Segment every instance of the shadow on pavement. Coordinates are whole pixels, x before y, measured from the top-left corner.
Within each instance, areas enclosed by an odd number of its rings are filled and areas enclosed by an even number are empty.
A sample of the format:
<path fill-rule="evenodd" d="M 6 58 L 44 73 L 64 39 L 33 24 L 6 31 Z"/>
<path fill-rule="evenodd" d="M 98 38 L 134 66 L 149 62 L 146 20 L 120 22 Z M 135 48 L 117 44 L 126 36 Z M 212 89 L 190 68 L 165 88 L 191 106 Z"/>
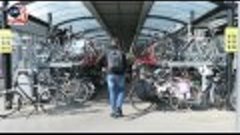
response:
<path fill-rule="evenodd" d="M 127 115 L 125 115 L 126 119 L 126 120 L 131 121 L 139 118 L 151 113 L 152 112 L 154 111 L 146 111 L 144 112 L 139 112 Z"/>
<path fill-rule="evenodd" d="M 76 115 L 84 113 L 97 113 L 101 112 L 101 109 L 91 109 L 92 103 L 87 103 L 85 104 L 79 104 L 69 105 L 57 106 L 50 109 L 47 109 L 47 110 L 46 114 L 50 116 L 53 115 Z"/>

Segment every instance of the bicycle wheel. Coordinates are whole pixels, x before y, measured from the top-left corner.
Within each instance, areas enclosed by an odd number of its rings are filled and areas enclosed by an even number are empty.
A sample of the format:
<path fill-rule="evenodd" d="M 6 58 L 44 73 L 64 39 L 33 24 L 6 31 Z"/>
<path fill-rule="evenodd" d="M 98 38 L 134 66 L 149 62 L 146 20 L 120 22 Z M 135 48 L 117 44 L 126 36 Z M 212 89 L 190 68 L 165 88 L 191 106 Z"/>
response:
<path fill-rule="evenodd" d="M 169 99 L 169 104 L 168 104 L 170 108 L 174 110 L 178 110 L 180 105 L 180 102 L 178 98 L 176 97 L 170 96 Z"/>
<path fill-rule="evenodd" d="M 39 97 L 41 98 L 39 99 L 41 103 L 49 103 L 51 101 L 52 97 L 51 93 L 49 92 L 51 91 L 43 91 L 40 95 Z"/>
<path fill-rule="evenodd" d="M 73 96 L 72 100 L 75 102 L 79 103 L 83 103 L 87 101 L 89 97 L 89 94 L 88 87 L 85 83 L 81 81 L 79 83 L 79 80 L 75 79 L 74 78 L 71 82 L 71 90 L 73 90 L 73 91 L 72 95 L 73 94 L 72 98 Z"/>
<path fill-rule="evenodd" d="M 23 98 L 21 94 L 16 91 L 12 91 L 11 94 L 12 100 L 11 105 L 12 103 L 11 108 L 12 109 L 5 109 L 5 94 L 1 94 L 0 99 L 0 116 L 1 118 L 5 118 L 11 115 L 12 115 L 18 111 L 20 111 L 22 107 L 23 103 Z"/>
<path fill-rule="evenodd" d="M 138 91 L 137 93 L 138 88 L 144 88 L 139 85 L 143 83 L 135 82 L 137 83 L 133 84 L 129 94 L 129 99 L 132 106 L 135 110 L 142 112 L 150 111 L 153 107 L 154 106 L 154 102 L 150 100 L 145 100 L 140 97 L 139 98 Z"/>
<path fill-rule="evenodd" d="M 69 100 L 67 94 L 62 91 L 64 90 L 58 89 L 56 90 L 55 91 L 53 95 L 51 95 L 51 97 L 50 102 L 57 106 L 61 105 L 65 105 L 69 104 Z M 42 94 L 44 95 L 42 96 L 49 95 L 49 93 L 47 92 Z"/>
<path fill-rule="evenodd" d="M 96 96 L 96 94 L 95 87 L 93 83 L 89 81 L 86 81 L 85 83 L 87 87 L 88 94 L 88 98 L 86 99 L 91 100 Z"/>

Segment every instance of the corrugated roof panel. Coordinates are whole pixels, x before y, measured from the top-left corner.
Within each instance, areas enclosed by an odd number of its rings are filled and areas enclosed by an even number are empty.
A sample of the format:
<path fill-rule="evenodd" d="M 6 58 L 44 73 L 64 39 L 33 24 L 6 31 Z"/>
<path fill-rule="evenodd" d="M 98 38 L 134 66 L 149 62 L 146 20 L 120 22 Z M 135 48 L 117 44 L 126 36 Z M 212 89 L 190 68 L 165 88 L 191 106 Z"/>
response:
<path fill-rule="evenodd" d="M 108 36 L 108 34 L 104 31 L 98 31 L 100 32 L 95 32 L 87 34 L 84 36 L 87 38 L 93 37 L 97 35 L 106 35 L 106 37 L 100 37 L 103 38 L 107 38 Z"/>
<path fill-rule="evenodd" d="M 150 18 L 146 20 L 144 24 L 144 27 L 150 27 L 166 31 L 170 31 L 168 30 L 171 29 L 174 27 L 179 27 L 179 25 L 182 26 L 184 25 L 180 24 L 179 24 L 175 22 L 163 19 L 158 19 Z"/>
<path fill-rule="evenodd" d="M 212 3 L 213 2 L 201 1 L 195 1 L 197 2 L 191 1 L 193 2 L 187 1 L 184 2 L 178 1 L 169 2 L 171 1 L 166 2 L 162 1 L 163 2 L 158 1 L 160 2 L 155 2 L 149 14 L 152 15 L 158 15 L 170 17 L 176 19 L 187 22 L 189 21 L 190 13 L 192 11 L 194 11 L 195 15 L 195 19 L 199 18 L 200 17 L 216 7 L 217 7 L 217 5 Z M 172 10 L 169 10 L 170 9 Z"/>
<path fill-rule="evenodd" d="M 75 22 L 65 24 L 60 26 L 60 28 L 70 27 L 68 26 L 72 25 L 74 34 L 76 32 L 83 31 L 94 28 L 99 27 L 101 27 L 99 23 L 95 20 L 87 20 L 83 21 L 73 21 Z"/>
<path fill-rule="evenodd" d="M 63 21 L 74 18 L 84 16 L 93 16 L 83 4 L 82 2 L 76 1 L 70 1 L 66 2 L 62 1 L 39 1 L 37 2 L 33 2 L 27 5 L 27 9 L 30 14 L 45 21 L 47 21 L 48 17 L 48 13 L 52 13 L 53 17 L 53 24 L 56 24 Z"/>
<path fill-rule="evenodd" d="M 217 5 L 211 2 L 205 1 L 184 1 L 186 2 L 178 1 L 155 1 L 151 9 L 148 14 L 148 15 L 161 16 L 158 18 L 147 17 L 143 25 L 143 27 L 149 27 L 153 29 L 157 29 L 161 30 L 162 31 L 166 31 L 170 33 L 174 32 L 184 27 L 184 25 L 177 22 L 184 22 L 188 23 L 190 19 L 190 14 L 192 10 L 194 13 L 194 20 L 195 20 L 217 7 Z M 154 32 L 147 31 L 145 30 L 141 30 L 140 33 L 143 33 L 153 35 L 151 34 L 155 32 L 152 30 Z M 170 18 L 169 20 L 165 19 L 163 19 L 160 17 L 166 18 Z M 175 20 L 179 20 L 180 21 L 175 21 Z"/>

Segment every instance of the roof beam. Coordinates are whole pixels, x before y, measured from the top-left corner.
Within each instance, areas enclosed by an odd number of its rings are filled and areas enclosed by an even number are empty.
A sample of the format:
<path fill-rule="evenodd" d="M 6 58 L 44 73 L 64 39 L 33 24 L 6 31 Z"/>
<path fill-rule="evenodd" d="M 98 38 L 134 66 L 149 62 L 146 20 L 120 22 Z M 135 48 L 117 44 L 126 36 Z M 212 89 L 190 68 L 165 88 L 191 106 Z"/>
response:
<path fill-rule="evenodd" d="M 29 20 L 41 25 L 47 27 L 50 25 L 46 22 L 31 15 L 28 15 Z"/>

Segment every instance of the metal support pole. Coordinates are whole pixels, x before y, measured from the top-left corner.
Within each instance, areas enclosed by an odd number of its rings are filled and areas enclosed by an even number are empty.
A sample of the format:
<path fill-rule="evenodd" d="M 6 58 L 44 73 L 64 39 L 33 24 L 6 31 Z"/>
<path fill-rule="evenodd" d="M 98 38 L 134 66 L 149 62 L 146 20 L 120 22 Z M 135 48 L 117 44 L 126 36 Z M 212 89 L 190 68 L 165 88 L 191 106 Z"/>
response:
<path fill-rule="evenodd" d="M 48 13 L 48 25 L 49 23 L 48 31 L 49 33 L 47 34 L 51 33 L 52 29 L 52 13 Z"/>
<path fill-rule="evenodd" d="M 73 42 L 72 41 L 73 37 L 72 39 L 73 29 L 72 25 L 70 25 L 69 28 L 69 36 L 70 44 L 71 46 Z"/>
<path fill-rule="evenodd" d="M 69 32 L 71 36 L 73 33 L 73 28 L 71 24 L 69 27 Z"/>
<path fill-rule="evenodd" d="M 192 35 L 193 37 L 194 31 L 192 25 L 194 18 L 194 11 L 191 11 L 189 15 L 191 15 L 189 17 L 188 30 L 188 36 L 190 38 L 188 38 L 190 42 Z"/>
<path fill-rule="evenodd" d="M 51 34 L 53 30 L 52 21 L 52 13 L 48 13 L 47 16 L 48 14 L 48 25 L 47 34 L 46 32 L 47 37 L 50 36 L 50 34 Z M 55 42 L 51 40 L 53 39 L 48 40 L 52 43 Z M 47 39 L 49 38 L 45 38 Z M 47 42 L 48 42 L 48 41 L 47 40 Z"/>
<path fill-rule="evenodd" d="M 3 61 L 3 66 L 4 82 L 4 86 L 7 91 L 11 89 L 12 85 L 11 87 L 12 81 L 12 76 L 11 69 L 12 71 L 11 64 L 11 54 L 4 54 L 2 55 Z M 3 30 L 5 28 L 10 28 L 7 23 L 7 10 L 6 10 L 8 5 L 8 1 L 7 0 L 2 2 L 3 4 L 2 6 L 4 10 L 2 10 L 2 26 Z M 5 105 L 4 103 L 5 109 L 11 109 L 12 107 L 12 97 L 13 95 L 9 93 L 7 93 L 5 97 Z"/>
<path fill-rule="evenodd" d="M 232 90 L 233 82 L 232 72 L 233 68 L 233 62 L 234 54 L 232 53 L 228 53 L 227 56 L 226 62 L 227 64 L 227 68 L 226 66 L 227 70 L 226 76 L 227 80 L 227 84 L 226 88 L 229 94 Z M 230 1 L 229 3 L 225 3 L 228 5 L 227 12 L 228 22 L 228 26 L 234 26 L 234 9 L 233 7 L 234 1 Z"/>
<path fill-rule="evenodd" d="M 194 31 L 193 22 L 195 19 L 195 15 L 194 11 L 191 11 L 190 14 L 190 31 L 191 35 L 194 35 Z"/>
<path fill-rule="evenodd" d="M 237 98 L 236 116 L 236 129 L 238 133 L 240 130 L 240 51 L 238 50 L 238 51 L 237 54 L 237 71 L 236 82 L 237 80 L 236 84 Z M 238 0 L 238 30 L 240 27 L 240 20 L 239 22 L 240 16 L 240 3 Z M 239 40 L 239 36 L 238 38 L 238 49 L 239 49 L 240 47 L 239 44 L 240 43 Z"/>

